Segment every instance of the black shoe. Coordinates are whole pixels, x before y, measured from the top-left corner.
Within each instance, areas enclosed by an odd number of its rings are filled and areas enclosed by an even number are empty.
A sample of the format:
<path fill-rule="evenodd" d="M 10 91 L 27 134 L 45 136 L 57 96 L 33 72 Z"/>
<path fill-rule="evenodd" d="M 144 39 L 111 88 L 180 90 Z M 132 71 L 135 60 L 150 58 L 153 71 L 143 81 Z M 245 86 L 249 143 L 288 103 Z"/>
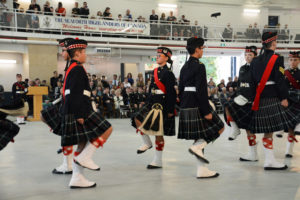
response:
<path fill-rule="evenodd" d="M 209 164 L 209 161 L 205 158 L 200 156 L 190 149 L 189 148 L 189 152 L 193 155 L 196 156 L 199 160 L 204 162 L 208 164 Z M 204 153 L 204 150 L 203 151 Z"/>
<path fill-rule="evenodd" d="M 245 159 L 241 157 L 240 158 L 239 160 L 243 162 L 257 162 L 259 160 L 251 160 Z"/>
<path fill-rule="evenodd" d="M 285 170 L 289 167 L 286 165 L 285 166 L 280 168 L 270 167 L 264 167 L 264 170 Z"/>
<path fill-rule="evenodd" d="M 100 167 L 96 169 L 92 169 L 82 165 L 77 161 L 74 159 L 74 162 L 78 165 L 84 168 L 94 171 L 100 171 Z"/>
<path fill-rule="evenodd" d="M 58 171 L 55 169 L 53 169 L 52 173 L 55 174 L 61 174 L 59 175 L 64 174 L 72 174 L 72 171 L 63 172 L 59 171 Z"/>
<path fill-rule="evenodd" d="M 70 186 L 71 189 L 83 189 L 96 187 L 96 182 L 94 185 L 86 187 L 74 186 Z"/>
<path fill-rule="evenodd" d="M 137 152 L 137 154 L 141 154 L 152 148 L 152 146 L 150 147 L 146 150 L 143 151 L 138 149 Z"/>
<path fill-rule="evenodd" d="M 277 134 L 275 135 L 279 138 L 282 138 L 283 136 L 283 134 Z"/>
<path fill-rule="evenodd" d="M 219 176 L 221 174 L 217 173 L 215 175 L 207 177 L 197 177 L 197 179 L 204 179 L 215 178 Z"/>
<path fill-rule="evenodd" d="M 286 154 L 285 157 L 288 158 L 292 158 L 294 156 L 290 154 Z"/>
<path fill-rule="evenodd" d="M 227 139 L 231 141 L 236 140 L 234 138 L 230 137 Z"/>
<path fill-rule="evenodd" d="M 25 125 L 27 123 L 23 122 L 22 123 L 18 123 L 18 125 Z"/>
<path fill-rule="evenodd" d="M 148 164 L 147 169 L 159 169 L 163 167 L 159 166 L 149 165 Z"/>

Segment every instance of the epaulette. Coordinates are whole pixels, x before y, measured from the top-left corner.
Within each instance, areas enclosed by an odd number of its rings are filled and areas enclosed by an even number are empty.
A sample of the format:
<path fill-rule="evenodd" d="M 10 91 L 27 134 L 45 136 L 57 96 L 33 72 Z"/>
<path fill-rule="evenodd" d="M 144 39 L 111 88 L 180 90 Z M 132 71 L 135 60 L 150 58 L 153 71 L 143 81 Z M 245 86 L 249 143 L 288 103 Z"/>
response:
<path fill-rule="evenodd" d="M 285 72 L 285 69 L 281 66 L 280 65 L 279 70 L 284 76 Z"/>

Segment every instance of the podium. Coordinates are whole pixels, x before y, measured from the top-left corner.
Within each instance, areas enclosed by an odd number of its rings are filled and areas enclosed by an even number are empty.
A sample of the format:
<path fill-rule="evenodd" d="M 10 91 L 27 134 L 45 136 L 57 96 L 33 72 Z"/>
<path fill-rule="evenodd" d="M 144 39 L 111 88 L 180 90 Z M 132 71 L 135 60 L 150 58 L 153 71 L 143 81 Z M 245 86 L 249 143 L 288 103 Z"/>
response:
<path fill-rule="evenodd" d="M 30 87 L 29 86 L 27 95 L 32 95 L 33 97 L 33 118 L 28 118 L 28 121 L 40 121 L 40 113 L 42 109 L 43 97 L 43 95 L 48 95 L 48 87 L 46 86 L 37 86 L 35 87 Z"/>

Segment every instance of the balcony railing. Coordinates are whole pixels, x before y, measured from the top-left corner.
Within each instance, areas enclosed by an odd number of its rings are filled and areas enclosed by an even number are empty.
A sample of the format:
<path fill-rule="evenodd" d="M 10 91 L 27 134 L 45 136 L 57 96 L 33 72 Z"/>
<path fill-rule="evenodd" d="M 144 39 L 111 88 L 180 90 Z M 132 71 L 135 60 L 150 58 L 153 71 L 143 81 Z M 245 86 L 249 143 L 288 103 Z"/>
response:
<path fill-rule="evenodd" d="M 250 28 L 246 26 L 234 26 L 230 27 L 211 24 L 191 25 L 187 22 L 179 22 L 157 21 L 147 22 L 142 19 L 138 20 L 128 21 L 120 19 L 100 18 L 86 18 L 86 16 L 64 17 L 53 15 L 48 15 L 51 13 L 28 13 L 5 10 L 0 17 L 0 29 L 5 31 L 22 32 L 25 38 L 27 33 L 51 34 L 96 37 L 115 37 L 141 39 L 183 41 L 190 37 L 201 37 L 209 41 L 236 42 L 260 43 L 262 33 L 266 31 L 276 31 L 278 34 L 278 41 L 282 43 L 300 43 L 300 28 L 282 28 L 271 27 L 266 28 L 262 27 Z"/>

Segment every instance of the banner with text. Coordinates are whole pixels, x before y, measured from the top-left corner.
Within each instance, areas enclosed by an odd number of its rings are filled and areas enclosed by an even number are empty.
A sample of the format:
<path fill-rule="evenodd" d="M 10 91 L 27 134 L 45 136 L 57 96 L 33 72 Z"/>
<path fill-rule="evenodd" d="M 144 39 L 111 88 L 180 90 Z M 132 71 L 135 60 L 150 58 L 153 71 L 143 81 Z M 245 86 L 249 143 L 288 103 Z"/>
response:
<path fill-rule="evenodd" d="M 94 19 L 74 18 L 70 18 L 51 16 L 47 16 L 39 15 L 39 22 L 40 28 L 45 29 L 57 29 L 77 31 L 98 32 L 121 33 L 133 34 L 150 35 L 150 24 L 146 23 L 138 22 L 116 21 L 112 20 L 100 20 Z"/>

